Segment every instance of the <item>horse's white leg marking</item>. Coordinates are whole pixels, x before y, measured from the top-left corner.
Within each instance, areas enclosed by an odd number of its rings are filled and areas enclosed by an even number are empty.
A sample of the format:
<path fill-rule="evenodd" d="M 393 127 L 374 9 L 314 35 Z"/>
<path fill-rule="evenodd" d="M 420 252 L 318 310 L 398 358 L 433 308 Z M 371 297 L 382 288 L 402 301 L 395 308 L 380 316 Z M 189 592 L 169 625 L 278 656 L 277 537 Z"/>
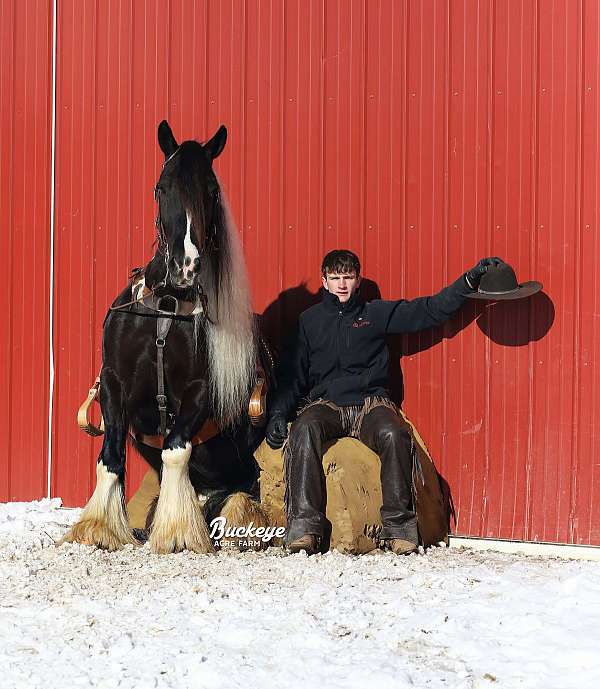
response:
<path fill-rule="evenodd" d="M 192 279 L 194 274 L 194 270 L 196 266 L 195 261 L 199 256 L 199 252 L 196 246 L 192 241 L 191 236 L 191 216 L 188 210 L 186 211 L 187 223 L 186 234 L 184 240 L 184 271 L 186 279 Z"/>
<path fill-rule="evenodd" d="M 117 474 L 109 471 L 100 460 L 96 468 L 97 482 L 94 492 L 87 504 L 79 520 L 61 541 L 78 542 L 90 545 L 94 545 L 111 550 L 115 550 L 128 543 L 135 544 L 136 542 L 129 527 L 124 505 L 123 489 Z"/>
<path fill-rule="evenodd" d="M 210 539 L 200 503 L 189 477 L 188 465 L 192 449 L 191 443 L 187 442 L 185 447 L 162 450 L 163 469 L 160 492 L 150 535 L 151 550 L 156 553 L 167 553 L 180 551 L 186 549 L 201 553 L 208 553 L 214 550 Z"/>

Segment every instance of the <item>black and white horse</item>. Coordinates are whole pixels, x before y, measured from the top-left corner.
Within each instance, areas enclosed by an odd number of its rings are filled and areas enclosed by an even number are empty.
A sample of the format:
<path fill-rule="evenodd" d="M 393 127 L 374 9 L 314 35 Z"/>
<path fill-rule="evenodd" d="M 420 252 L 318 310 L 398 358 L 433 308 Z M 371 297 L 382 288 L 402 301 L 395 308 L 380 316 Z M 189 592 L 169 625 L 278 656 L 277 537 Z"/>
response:
<path fill-rule="evenodd" d="M 198 552 L 213 551 L 197 492 L 218 497 L 217 504 L 236 491 L 250 491 L 258 475 L 252 453 L 262 438 L 261 430 L 252 428 L 247 415 L 249 393 L 256 378 L 257 340 L 244 261 L 238 236 L 211 165 L 223 150 L 228 135 L 223 125 L 204 145 L 192 140 L 178 144 L 166 120 L 158 127 L 158 141 L 166 159 L 155 191 L 158 202 L 158 237 L 155 254 L 145 268 L 136 272 L 132 283 L 117 297 L 104 323 L 100 400 L 105 428 L 104 440 L 98 461 L 96 487 L 78 522 L 62 540 L 92 544 L 112 550 L 136 541 L 127 521 L 123 489 L 127 437 L 131 437 L 144 458 L 161 473 L 161 486 L 149 537 L 152 551 L 162 553 L 187 549 Z M 215 420 L 221 432 L 207 442 L 192 443 L 208 420 Z M 164 431 L 168 427 L 160 450 L 143 441 Z M 164 381 L 163 415 L 159 411 L 160 383 L 161 367 Z M 244 499 L 228 501 L 239 512 Z M 168 330 L 157 331 L 159 320 Z"/>

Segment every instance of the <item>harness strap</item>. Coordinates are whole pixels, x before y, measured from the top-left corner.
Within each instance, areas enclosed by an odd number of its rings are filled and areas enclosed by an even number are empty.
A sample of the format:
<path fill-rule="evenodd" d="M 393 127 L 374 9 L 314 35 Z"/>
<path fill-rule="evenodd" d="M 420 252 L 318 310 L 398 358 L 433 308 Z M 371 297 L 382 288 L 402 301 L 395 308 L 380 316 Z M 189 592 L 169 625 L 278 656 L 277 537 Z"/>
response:
<path fill-rule="evenodd" d="M 164 369 L 164 349 L 169 331 L 174 320 L 169 316 L 165 317 L 162 316 L 157 318 L 157 336 L 156 340 L 157 354 L 157 394 L 156 398 L 160 416 L 160 435 L 165 437 L 167 429 L 167 397 L 165 394 Z M 162 313 L 167 312 L 173 315 L 177 315 L 179 304 L 178 300 L 174 297 L 170 296 L 164 296 L 159 299 L 157 303 L 158 308 Z M 169 310 L 165 305 L 168 301 L 174 304 L 173 310 Z"/>
<path fill-rule="evenodd" d="M 164 281 L 156 285 L 150 289 L 145 285 L 145 277 L 142 272 L 132 283 L 131 287 L 132 293 L 132 299 L 125 303 L 118 305 L 109 307 L 109 311 L 126 311 L 132 313 L 130 307 L 134 305 L 139 305 L 158 315 L 164 314 L 169 317 L 173 317 L 173 313 L 169 310 L 165 311 L 158 306 L 163 297 L 158 297 L 154 292 L 165 285 Z M 177 315 L 180 319 L 186 319 L 189 317 L 203 313 L 206 315 L 206 296 L 201 290 L 194 302 L 179 300 L 179 305 Z"/>

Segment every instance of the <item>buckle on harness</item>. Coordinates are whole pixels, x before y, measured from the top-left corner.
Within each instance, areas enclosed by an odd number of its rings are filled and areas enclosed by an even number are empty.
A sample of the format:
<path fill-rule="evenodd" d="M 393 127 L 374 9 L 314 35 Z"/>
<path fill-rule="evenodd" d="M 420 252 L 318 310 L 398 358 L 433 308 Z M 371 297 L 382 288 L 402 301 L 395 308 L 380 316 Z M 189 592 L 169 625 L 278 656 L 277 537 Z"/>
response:
<path fill-rule="evenodd" d="M 166 395 L 162 394 L 158 394 L 156 397 L 157 403 L 158 403 L 158 407 L 160 411 L 166 411 L 167 407 L 167 399 Z"/>

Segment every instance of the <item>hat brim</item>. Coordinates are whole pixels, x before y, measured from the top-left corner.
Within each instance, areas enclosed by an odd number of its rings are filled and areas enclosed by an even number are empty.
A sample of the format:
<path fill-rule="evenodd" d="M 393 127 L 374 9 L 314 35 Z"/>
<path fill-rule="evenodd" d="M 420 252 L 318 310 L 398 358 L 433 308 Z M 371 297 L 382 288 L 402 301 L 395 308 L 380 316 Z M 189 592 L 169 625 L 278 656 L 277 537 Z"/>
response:
<path fill-rule="evenodd" d="M 528 297 L 540 291 L 543 286 L 540 282 L 534 281 L 530 281 L 520 285 L 517 290 L 501 293 L 474 292 L 467 295 L 468 298 L 490 301 L 497 301 L 514 300 Z"/>

